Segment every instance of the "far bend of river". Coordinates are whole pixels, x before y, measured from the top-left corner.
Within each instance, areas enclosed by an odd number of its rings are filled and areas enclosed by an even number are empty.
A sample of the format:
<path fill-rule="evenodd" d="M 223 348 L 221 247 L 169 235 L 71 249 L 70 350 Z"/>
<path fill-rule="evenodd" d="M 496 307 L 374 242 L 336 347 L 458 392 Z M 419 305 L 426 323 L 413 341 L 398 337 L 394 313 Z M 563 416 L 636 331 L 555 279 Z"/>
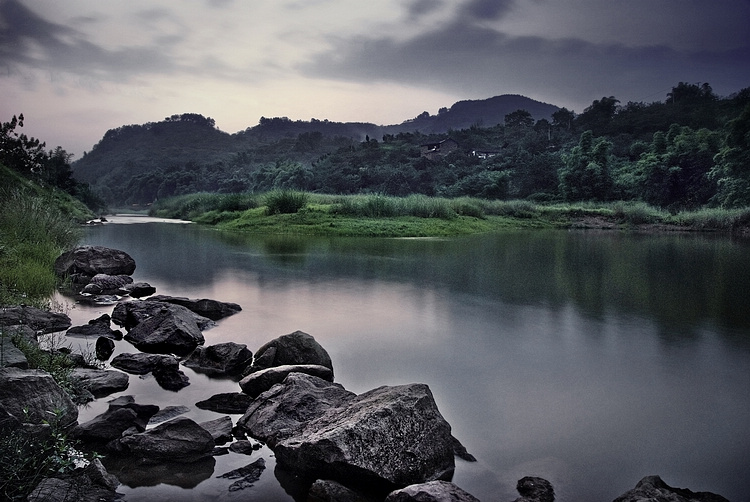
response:
<path fill-rule="evenodd" d="M 230 341 L 246 344 L 253 351 L 271 339 L 300 329 L 314 336 L 332 357 L 337 382 L 358 394 L 379 386 L 419 382 L 428 384 L 453 432 L 479 462 L 458 461 L 454 482 L 484 502 L 515 500 L 515 481 L 530 474 L 552 481 L 559 501 L 612 501 L 647 475 L 659 474 L 669 485 L 718 493 L 735 502 L 750 502 L 750 243 L 723 236 L 686 234 L 640 235 L 595 231 L 547 231 L 515 232 L 446 239 L 393 239 L 250 236 L 173 223 L 115 224 L 132 218 L 113 217 L 114 223 L 87 229 L 83 243 L 123 249 L 137 261 L 134 279 L 152 284 L 160 294 L 238 302 L 244 310 L 204 333 L 207 345 Z M 293 500 L 276 478 L 272 453 L 264 448 L 249 457 L 232 453 L 200 465 L 139 473 L 117 472 L 126 501 Z M 138 403 L 189 406 L 188 416 L 200 422 L 222 416 L 195 408 L 194 403 L 216 393 L 240 391 L 235 381 L 210 379 L 183 367 L 192 385 L 176 393 L 161 390 L 152 378 L 131 375 L 129 390 L 100 400 L 81 412 L 81 423 L 102 412 L 111 397 L 135 394 Z M 267 467 L 256 485 L 243 491 L 227 492 L 232 481 L 216 477 L 263 457 Z M 75 306 L 70 312 L 75 324 L 82 324 L 112 308 Z M 119 341 L 116 352 L 137 352 L 128 342 Z"/>

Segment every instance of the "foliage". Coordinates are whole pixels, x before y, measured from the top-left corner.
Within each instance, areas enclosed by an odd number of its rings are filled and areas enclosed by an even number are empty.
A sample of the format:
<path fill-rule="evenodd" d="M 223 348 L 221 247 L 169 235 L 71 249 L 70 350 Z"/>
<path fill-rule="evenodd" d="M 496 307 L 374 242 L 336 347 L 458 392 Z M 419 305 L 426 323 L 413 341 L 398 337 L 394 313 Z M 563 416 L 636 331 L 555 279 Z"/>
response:
<path fill-rule="evenodd" d="M 306 193 L 293 190 L 276 190 L 266 194 L 265 198 L 266 212 L 268 215 L 279 214 L 291 214 L 296 213 L 302 209 L 307 203 L 308 197 Z"/>

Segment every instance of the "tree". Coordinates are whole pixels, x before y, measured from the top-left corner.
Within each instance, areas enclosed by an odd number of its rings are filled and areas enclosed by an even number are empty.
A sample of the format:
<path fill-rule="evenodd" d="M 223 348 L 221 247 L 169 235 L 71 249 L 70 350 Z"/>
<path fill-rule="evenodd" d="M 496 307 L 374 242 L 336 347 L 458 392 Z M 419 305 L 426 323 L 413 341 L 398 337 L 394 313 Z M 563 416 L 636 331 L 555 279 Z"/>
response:
<path fill-rule="evenodd" d="M 609 151 L 613 144 L 602 137 L 594 143 L 593 131 L 588 130 L 581 134 L 578 146 L 574 147 L 571 152 L 563 157 L 564 165 L 559 172 L 559 186 L 561 193 L 566 200 L 572 201 L 595 200 L 605 200 L 609 197 L 612 186 L 612 180 L 608 169 L 609 161 Z"/>
<path fill-rule="evenodd" d="M 45 143 L 21 133 L 16 132 L 16 128 L 23 128 L 24 117 L 21 113 L 17 118 L 14 114 L 11 121 L 2 123 L 0 127 L 0 163 L 27 176 L 34 174 L 39 175 L 47 159 L 47 154 L 45 150 Z"/>
<path fill-rule="evenodd" d="M 713 201 L 724 207 L 733 207 L 745 205 L 750 205 L 750 105 L 747 105 L 741 115 L 728 124 L 724 145 L 714 159 L 715 164 L 708 176 L 717 182 L 717 192 Z"/>
<path fill-rule="evenodd" d="M 504 122 L 505 126 L 510 128 L 531 127 L 534 125 L 534 121 L 533 117 L 530 112 L 520 109 L 505 115 Z"/>

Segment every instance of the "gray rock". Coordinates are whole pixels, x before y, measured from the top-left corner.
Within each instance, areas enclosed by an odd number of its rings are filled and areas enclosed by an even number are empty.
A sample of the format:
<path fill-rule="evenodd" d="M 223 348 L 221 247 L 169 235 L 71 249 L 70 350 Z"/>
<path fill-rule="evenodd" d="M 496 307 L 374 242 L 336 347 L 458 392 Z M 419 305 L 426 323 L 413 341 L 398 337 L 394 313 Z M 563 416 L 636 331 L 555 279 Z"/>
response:
<path fill-rule="evenodd" d="M 466 492 L 451 482 L 437 480 L 408 486 L 402 489 L 396 490 L 390 493 L 385 500 L 385 502 L 479 502 L 479 499 Z"/>
<path fill-rule="evenodd" d="M 194 313 L 184 307 L 162 302 L 134 300 L 132 301 L 124 301 L 117 303 L 112 313 L 112 321 L 116 324 L 130 330 L 143 321 L 152 317 L 165 310 L 168 310 L 180 315 L 190 315 L 202 331 L 216 325 L 213 321 L 207 318 Z"/>
<path fill-rule="evenodd" d="M 130 329 L 124 338 L 140 350 L 145 352 L 175 354 L 179 356 L 185 356 L 191 353 L 198 345 L 202 345 L 205 341 L 200 329 L 192 315 L 186 308 L 154 302 L 157 306 L 162 306 L 152 316 L 145 319 Z"/>
<path fill-rule="evenodd" d="M 214 395 L 207 399 L 196 403 L 197 408 L 213 411 L 218 413 L 239 414 L 244 414 L 247 410 L 253 400 L 250 396 L 241 392 L 236 393 L 223 393 Z"/>
<path fill-rule="evenodd" d="M 147 425 L 153 425 L 168 421 L 172 419 L 190 411 L 189 407 L 183 406 L 168 406 L 163 409 L 158 411 L 155 415 L 152 416 Z"/>
<path fill-rule="evenodd" d="M 120 340 L 124 337 L 121 331 L 111 329 L 111 319 L 109 315 L 105 314 L 98 318 L 91 320 L 85 325 L 71 327 L 66 333 L 67 336 L 74 336 L 87 337 L 92 336 L 109 338 L 113 340 Z"/>
<path fill-rule="evenodd" d="M 168 461 L 186 463 L 191 463 L 210 456 L 215 445 L 214 440 L 210 433 L 204 429 L 191 419 L 184 417 L 178 417 L 144 432 L 123 437 L 118 441 L 123 450 L 131 455 L 151 461 Z"/>
<path fill-rule="evenodd" d="M 253 353 L 243 344 L 239 344 L 232 342 L 228 342 L 204 347 L 197 347 L 183 363 L 185 366 L 210 376 L 232 376 L 242 374 L 252 361 Z"/>
<path fill-rule="evenodd" d="M 279 337 L 265 344 L 256 351 L 254 363 L 249 372 L 253 372 L 275 366 L 288 365 L 311 364 L 325 366 L 333 372 L 332 362 L 328 353 L 311 335 L 300 331 Z"/>
<path fill-rule="evenodd" d="M 156 288 L 147 283 L 143 282 L 134 282 L 136 283 L 127 284 L 121 289 L 120 293 L 126 294 L 134 298 L 140 298 L 152 295 L 156 292 Z"/>
<path fill-rule="evenodd" d="M 451 477 L 455 467 L 450 426 L 441 415 L 427 384 L 410 384 L 390 387 L 384 386 L 357 396 L 338 409 L 331 410 L 305 424 L 301 431 L 275 445 L 273 449 L 279 464 L 294 472 L 315 478 L 342 480 L 396 487 Z"/>
<path fill-rule="evenodd" d="M 124 432 L 134 427 L 139 423 L 137 414 L 135 410 L 128 408 L 118 408 L 114 409 L 110 409 L 87 422 L 76 426 L 70 435 L 75 439 L 87 442 L 100 443 L 106 443 L 120 438 Z"/>
<path fill-rule="evenodd" d="M 242 310 L 240 306 L 236 303 L 222 302 L 210 299 L 191 299 L 183 297 L 176 297 L 164 295 L 158 295 L 148 299 L 147 301 L 156 301 L 180 305 L 187 308 L 197 314 L 215 321 L 233 315 Z"/>
<path fill-rule="evenodd" d="M 104 336 L 99 336 L 95 344 L 95 353 L 97 358 L 101 361 L 105 361 L 109 359 L 112 355 L 115 348 L 115 344 L 113 340 L 108 337 Z"/>
<path fill-rule="evenodd" d="M 77 424 L 78 410 L 68 394 L 55 382 L 51 375 L 41 370 L 23 370 L 16 368 L 0 368 L 0 406 L 8 413 L 23 423 L 42 424 L 53 419 L 57 420 L 60 427 L 68 428 Z"/>
<path fill-rule="evenodd" d="M 29 306 L 9 306 L 7 307 L 0 307 L 0 327 L 16 326 L 21 325 L 27 326 L 37 333 L 52 333 L 66 330 L 70 327 L 72 323 L 70 318 L 66 314 L 52 312 Z"/>
<path fill-rule="evenodd" d="M 113 411 L 117 409 L 124 408 L 131 409 L 137 413 L 137 419 L 134 425 L 135 425 L 139 432 L 143 432 L 150 421 L 159 411 L 159 406 L 155 405 L 144 405 L 135 403 L 135 400 L 133 396 L 121 396 L 108 402 L 109 403 L 108 410 Z"/>
<path fill-rule="evenodd" d="M 216 478 L 235 479 L 239 480 L 233 483 L 229 486 L 228 491 L 233 492 L 254 486 L 254 483 L 258 481 L 266 467 L 264 458 L 260 458 L 255 461 L 243 467 L 228 472 Z"/>
<path fill-rule="evenodd" d="M 79 246 L 60 255 L 54 263 L 54 270 L 58 276 L 80 276 L 90 278 L 98 274 L 119 275 L 132 275 L 136 267 L 135 261 L 126 252 L 100 246 Z"/>
<path fill-rule="evenodd" d="M 0 367 L 13 367 L 21 369 L 28 369 L 28 362 L 24 353 L 16 347 L 12 340 L 10 332 L 5 330 L 5 328 L 0 328 L 2 330 L 0 333 Z"/>
<path fill-rule="evenodd" d="M 166 390 L 173 391 L 177 391 L 189 385 L 189 379 L 179 368 L 179 364 L 175 359 L 174 361 L 162 360 L 152 371 L 153 376 L 159 385 Z"/>
<path fill-rule="evenodd" d="M 111 275 L 100 273 L 92 277 L 90 281 L 81 289 L 81 294 L 102 295 L 111 295 L 116 294 L 125 286 L 133 283 L 133 279 L 128 275 Z"/>
<path fill-rule="evenodd" d="M 299 434 L 306 424 L 321 416 L 330 410 L 342 407 L 355 398 L 355 394 L 346 390 L 340 385 L 312 376 L 301 373 L 290 373 L 282 384 L 276 385 L 256 398 L 247 409 L 246 413 L 238 421 L 238 427 L 253 437 L 266 443 L 272 448 L 280 441 Z"/>
<path fill-rule="evenodd" d="M 258 443 L 248 440 L 237 440 L 230 445 L 229 450 L 235 453 L 246 455 L 251 455 L 255 451 L 263 447 Z"/>
<path fill-rule="evenodd" d="M 199 425 L 209 432 L 217 445 L 224 444 L 232 440 L 232 430 L 233 426 L 232 419 L 228 415 L 214 420 L 200 423 Z"/>
<path fill-rule="evenodd" d="M 316 480 L 310 488 L 307 500 L 309 502 L 370 502 L 372 498 L 367 498 L 363 495 L 335 481 L 329 480 Z"/>
<path fill-rule="evenodd" d="M 516 489 L 522 497 L 515 500 L 515 502 L 554 502 L 555 496 L 553 487 L 551 483 L 543 478 L 527 476 L 519 480 L 517 483 Z"/>
<path fill-rule="evenodd" d="M 42 480 L 27 498 L 27 502 L 109 502 L 118 499 L 116 489 L 119 485 L 119 481 L 115 477 L 108 473 L 99 460 L 95 459 L 81 472 L 70 478 L 61 479 L 55 478 L 46 478 Z"/>
<path fill-rule="evenodd" d="M 729 502 L 723 496 L 709 492 L 694 492 L 688 489 L 682 488 L 675 488 L 668 485 L 658 476 L 654 475 L 645 477 L 639 481 L 635 488 L 616 498 L 614 502 Z"/>
<path fill-rule="evenodd" d="M 143 375 L 151 372 L 155 369 L 161 367 L 178 366 L 179 362 L 174 356 L 168 355 L 153 354 L 133 353 L 121 353 L 114 357 L 110 363 L 111 366 L 131 374 Z"/>
<path fill-rule="evenodd" d="M 281 382 L 292 372 L 302 373 L 317 377 L 330 382 L 333 382 L 333 374 L 331 370 L 325 366 L 308 364 L 309 365 L 285 365 L 273 367 L 254 372 L 243 378 L 239 383 L 242 391 L 254 398 L 268 390 L 274 385 Z"/>
<path fill-rule="evenodd" d="M 118 371 L 81 368 L 74 368 L 71 373 L 71 378 L 78 380 L 95 398 L 100 398 L 127 389 L 129 384 L 129 375 Z"/>

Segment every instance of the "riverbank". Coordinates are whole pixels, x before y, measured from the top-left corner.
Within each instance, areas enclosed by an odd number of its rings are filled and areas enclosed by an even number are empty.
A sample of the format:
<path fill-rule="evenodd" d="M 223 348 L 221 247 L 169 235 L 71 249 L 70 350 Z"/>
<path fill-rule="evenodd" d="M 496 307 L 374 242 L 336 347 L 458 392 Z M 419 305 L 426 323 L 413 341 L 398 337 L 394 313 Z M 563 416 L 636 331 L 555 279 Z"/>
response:
<path fill-rule="evenodd" d="M 732 209 L 707 208 L 673 213 L 642 203 L 625 202 L 553 204 L 539 204 L 528 201 L 492 201 L 470 198 L 451 199 L 416 195 L 393 197 L 376 194 L 336 196 L 290 191 L 277 191 L 264 194 L 191 194 L 158 201 L 148 213 L 153 216 L 184 219 L 226 230 L 263 234 L 291 234 L 333 236 L 403 237 L 444 237 L 515 229 L 578 228 L 655 232 L 674 231 L 707 231 L 750 235 L 750 208 Z"/>

